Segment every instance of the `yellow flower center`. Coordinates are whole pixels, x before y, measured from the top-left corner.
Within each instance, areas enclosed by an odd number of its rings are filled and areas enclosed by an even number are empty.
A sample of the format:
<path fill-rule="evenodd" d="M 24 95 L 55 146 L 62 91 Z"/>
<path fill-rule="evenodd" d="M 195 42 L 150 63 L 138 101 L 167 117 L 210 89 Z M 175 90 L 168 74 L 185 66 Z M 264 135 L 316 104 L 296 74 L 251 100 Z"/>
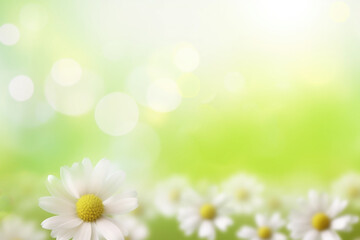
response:
<path fill-rule="evenodd" d="M 178 202 L 180 200 L 181 194 L 179 190 L 175 189 L 174 190 L 170 192 L 169 197 L 172 202 Z"/>
<path fill-rule="evenodd" d="M 330 225 L 331 221 L 329 217 L 326 214 L 322 213 L 318 213 L 314 215 L 312 219 L 312 224 L 314 228 L 320 231 L 328 229 Z"/>
<path fill-rule="evenodd" d="M 201 206 L 200 210 L 200 214 L 203 219 L 209 219 L 209 220 L 213 219 L 216 215 L 216 211 L 215 207 L 211 204 L 205 204 Z"/>
<path fill-rule="evenodd" d="M 245 200 L 249 199 L 250 195 L 248 190 L 243 188 L 239 188 L 236 193 L 236 195 L 237 199 L 242 201 Z"/>
<path fill-rule="evenodd" d="M 272 236 L 272 232 L 270 228 L 265 226 L 258 228 L 258 231 L 257 232 L 259 237 L 263 239 L 267 239 L 271 237 Z"/>
<path fill-rule="evenodd" d="M 86 194 L 88 195 L 84 195 L 77 201 L 76 206 L 76 208 L 77 214 L 79 218 L 86 222 L 93 222 L 100 218 L 102 215 L 104 211 L 104 206 L 101 199 L 93 194 Z"/>

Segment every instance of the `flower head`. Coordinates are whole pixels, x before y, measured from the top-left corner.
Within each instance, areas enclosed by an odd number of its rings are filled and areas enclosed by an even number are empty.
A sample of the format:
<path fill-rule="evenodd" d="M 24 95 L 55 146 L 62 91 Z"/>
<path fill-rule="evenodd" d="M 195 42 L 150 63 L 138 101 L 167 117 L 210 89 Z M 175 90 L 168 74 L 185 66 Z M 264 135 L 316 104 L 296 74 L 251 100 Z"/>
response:
<path fill-rule="evenodd" d="M 224 194 L 218 194 L 215 189 L 211 189 L 206 196 L 201 196 L 193 190 L 188 190 L 184 195 L 184 206 L 179 209 L 178 219 L 180 222 L 180 228 L 184 231 L 186 235 L 190 235 L 198 229 L 198 236 L 201 238 L 206 238 L 210 240 L 215 239 L 216 235 L 216 229 L 219 229 L 221 231 L 225 231 L 229 226 L 233 224 L 232 219 L 228 217 L 229 211 L 227 207 L 227 200 Z"/>
<path fill-rule="evenodd" d="M 333 191 L 336 196 L 339 196 L 350 201 L 351 204 L 357 208 L 360 208 L 360 175 L 355 173 L 349 173 L 345 175 L 344 175 L 333 184 Z"/>
<path fill-rule="evenodd" d="M 131 192 L 120 194 L 118 192 L 120 186 L 126 175 L 121 171 L 113 171 L 108 160 L 100 160 L 97 165 L 93 166 L 89 159 L 84 159 L 82 163 L 75 163 L 71 168 L 65 167 L 61 167 L 61 180 L 51 175 L 48 178 L 48 182 L 47 187 L 52 196 L 39 198 L 39 206 L 46 211 L 58 215 L 49 218 L 42 222 L 42 227 L 46 229 L 52 230 L 51 237 L 67 240 L 72 238 L 82 240 L 98 239 L 102 237 L 108 240 L 119 239 L 123 239 L 127 233 L 112 217 L 116 215 L 127 213 L 135 209 L 138 205 L 136 196 L 136 192 Z"/>
<path fill-rule="evenodd" d="M 269 218 L 264 215 L 260 214 L 256 214 L 255 221 L 257 226 L 255 228 L 248 226 L 243 226 L 237 233 L 237 237 L 239 238 L 255 240 L 285 240 L 286 238 L 284 234 L 278 232 L 280 228 L 284 226 L 285 223 L 278 213 L 275 213 Z"/>
<path fill-rule="evenodd" d="M 358 222 L 358 217 L 350 215 L 337 216 L 347 207 L 347 201 L 336 199 L 331 202 L 327 194 L 320 194 L 315 191 L 310 191 L 308 195 L 308 201 L 302 201 L 300 208 L 293 212 L 290 217 L 290 222 L 288 227 L 291 232 L 291 238 L 307 240 L 339 240 L 340 238 L 337 233 L 337 231 L 350 231 L 354 223 Z"/>
<path fill-rule="evenodd" d="M 232 177 L 227 181 L 223 185 L 224 190 L 226 194 L 227 194 L 232 198 L 230 203 L 232 207 L 236 213 L 244 213 L 246 214 L 251 213 L 258 208 L 259 208 L 262 203 L 261 194 L 263 190 L 263 186 L 258 182 L 256 178 L 246 174 L 239 174 Z"/>
<path fill-rule="evenodd" d="M 168 217 L 175 216 L 180 208 L 181 200 L 184 190 L 188 187 L 188 183 L 186 179 L 182 177 L 173 177 L 159 184 L 157 187 L 155 195 L 155 205 L 161 214 Z"/>

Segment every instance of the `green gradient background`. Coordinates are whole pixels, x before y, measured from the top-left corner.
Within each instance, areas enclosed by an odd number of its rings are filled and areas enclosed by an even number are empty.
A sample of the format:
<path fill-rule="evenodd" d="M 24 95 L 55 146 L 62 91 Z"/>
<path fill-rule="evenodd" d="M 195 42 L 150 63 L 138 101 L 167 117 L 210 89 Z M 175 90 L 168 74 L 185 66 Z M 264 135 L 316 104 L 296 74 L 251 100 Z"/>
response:
<path fill-rule="evenodd" d="M 90 16 L 91 1 L 33 1 L 43 5 L 48 15 L 46 27 L 35 33 L 23 29 L 19 23 L 19 14 L 21 7 L 30 1 L 0 1 L 0 24 L 13 23 L 19 27 L 21 34 L 19 43 L 12 47 L 0 45 L 0 96 L 1 101 L 0 136 L 0 210 L 3 214 L 16 213 L 29 219 L 42 220 L 48 215 L 36 207 L 38 197 L 46 193 L 44 182 L 48 174 L 59 175 L 59 168 L 89 156 L 94 162 L 104 157 L 115 161 L 127 171 L 128 181 L 153 183 L 175 174 L 183 174 L 194 182 L 205 180 L 214 183 L 219 183 L 232 174 L 241 171 L 253 173 L 269 185 L 279 185 L 291 188 L 327 187 L 336 178 L 345 172 L 360 170 L 360 94 L 359 73 L 360 39 L 357 31 L 360 27 L 356 14 L 360 9 L 356 1 L 349 1 L 351 16 L 346 23 L 335 23 L 323 16 L 312 24 L 312 31 L 300 32 L 296 39 L 260 37 L 253 33 L 251 24 L 236 13 L 229 1 L 212 3 L 223 6 L 219 14 L 211 17 L 215 20 L 199 27 L 213 30 L 196 33 L 204 38 L 192 44 L 199 49 L 205 38 L 216 38 L 218 29 L 222 37 L 215 39 L 211 54 L 203 55 L 200 49 L 200 65 L 193 74 L 219 91 L 211 103 L 202 103 L 199 97 L 184 98 L 176 111 L 166 114 L 160 114 L 140 105 L 140 123 L 154 131 L 159 141 L 157 145 L 149 135 L 137 135 L 135 130 L 126 136 L 114 137 L 106 135 L 97 127 L 94 117 L 94 109 L 81 116 L 73 117 L 57 113 L 46 123 L 34 127 L 14 123 L 5 115 L 13 108 L 19 111 L 28 107 L 27 103 L 18 103 L 10 98 L 7 87 L 11 79 L 18 74 L 27 74 L 35 83 L 35 94 L 29 101 L 45 101 L 43 86 L 54 62 L 61 58 L 73 58 L 85 68 L 93 70 L 104 79 L 105 94 L 117 91 L 126 92 L 125 79 L 136 66 L 151 64 L 172 71 L 171 54 L 177 43 L 192 40 L 188 38 L 165 41 L 161 36 L 150 38 L 151 34 L 146 32 L 139 43 L 131 42 L 131 37 L 124 39 L 124 44 L 130 46 L 118 61 L 108 61 L 101 53 L 101 40 L 93 26 L 94 20 L 83 16 Z M 150 223 L 151 239 L 184 239 L 175 222 L 159 219 Z M 236 95 L 228 92 L 223 87 L 224 74 L 230 71 L 239 71 L 246 80 L 246 91 Z M 240 16 L 238 32 L 233 31 L 233 16 Z M 173 3 L 162 4 L 156 3 L 159 10 L 168 9 Z M 120 141 L 121 148 L 110 149 L 111 144 Z M 142 151 L 150 153 L 150 159 L 143 160 Z M 233 230 L 220 239 L 232 239 Z M 290 87 L 280 88 L 277 83 L 284 83 Z M 200 85 L 200 95 L 206 86 Z M 154 34 L 163 31 L 160 26 Z M 211 25 L 219 20 L 218 26 Z"/>

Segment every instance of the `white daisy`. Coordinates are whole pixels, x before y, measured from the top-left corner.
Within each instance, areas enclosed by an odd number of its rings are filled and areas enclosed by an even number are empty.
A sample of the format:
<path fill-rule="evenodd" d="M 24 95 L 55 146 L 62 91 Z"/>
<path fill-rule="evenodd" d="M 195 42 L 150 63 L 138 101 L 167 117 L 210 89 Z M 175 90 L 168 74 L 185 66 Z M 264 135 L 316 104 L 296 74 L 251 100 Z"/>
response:
<path fill-rule="evenodd" d="M 285 240 L 286 236 L 283 234 L 278 232 L 279 229 L 283 227 L 285 223 L 284 221 L 278 213 L 275 213 L 269 218 L 264 215 L 260 214 L 255 215 L 255 220 L 257 227 L 255 228 L 249 226 L 245 226 L 240 229 L 237 233 L 237 237 L 240 238 L 255 240 Z"/>
<path fill-rule="evenodd" d="M 261 206 L 261 212 L 268 213 L 277 212 L 281 213 L 286 212 L 288 212 L 291 207 L 292 207 L 295 199 L 298 199 L 292 193 L 286 192 L 280 189 L 272 188 L 271 189 L 267 188 L 263 195 L 263 203 Z"/>
<path fill-rule="evenodd" d="M 46 211 L 59 216 L 51 217 L 42 222 L 43 228 L 52 230 L 51 236 L 58 239 L 67 240 L 72 238 L 78 240 L 97 240 L 102 237 L 108 240 L 123 240 L 126 233 L 113 219 L 112 216 L 127 213 L 135 209 L 138 205 L 136 196 L 136 192 L 118 194 L 118 190 L 125 177 L 125 173 L 121 171 L 113 171 L 108 160 L 100 160 L 97 165 L 93 167 L 89 159 L 84 159 L 82 163 L 75 163 L 71 168 L 65 167 L 61 167 L 61 180 L 51 175 L 48 178 L 48 189 L 52 196 L 39 198 L 39 206 Z"/>
<path fill-rule="evenodd" d="M 155 196 L 155 205 L 159 212 L 165 216 L 170 217 L 175 216 L 177 213 L 181 203 L 181 199 L 184 191 L 188 186 L 188 182 L 185 178 L 176 176 L 169 179 L 159 184 L 156 189 Z"/>
<path fill-rule="evenodd" d="M 142 193 L 138 195 L 138 206 L 135 210 L 131 212 L 131 216 L 132 215 L 139 219 L 144 220 L 150 220 L 156 217 L 157 212 L 155 209 L 153 202 L 153 198 L 154 194 L 152 193 L 150 196 L 150 192 L 146 190 L 145 190 L 140 192 Z"/>
<path fill-rule="evenodd" d="M 128 236 L 127 234 L 126 240 L 143 240 L 147 238 L 149 234 L 149 231 L 147 226 L 141 221 L 135 217 L 133 216 L 123 216 L 125 217 L 117 218 L 117 219 L 119 223 L 118 224 L 128 231 Z"/>
<path fill-rule="evenodd" d="M 261 206 L 262 202 L 261 194 L 263 190 L 263 185 L 258 182 L 256 178 L 246 174 L 239 174 L 232 177 L 223 184 L 223 188 L 226 194 L 227 194 L 232 198 L 230 203 L 232 208 L 234 209 L 235 213 L 242 214 L 248 214 L 259 208 Z"/>
<path fill-rule="evenodd" d="M 2 220 L 0 227 L 0 239 L 3 240 L 44 240 L 46 239 L 46 235 L 45 233 L 38 230 L 33 222 L 27 222 L 20 218 L 21 217 L 13 216 L 9 216 Z"/>
<path fill-rule="evenodd" d="M 350 203 L 354 206 L 358 208 L 360 208 L 360 175 L 355 173 L 349 173 L 345 175 L 344 175 L 333 184 L 333 191 L 334 195 L 344 198 L 350 201 Z"/>
<path fill-rule="evenodd" d="M 300 204 L 300 208 L 293 212 L 290 216 L 290 222 L 288 225 L 292 238 L 307 240 L 339 240 L 341 239 L 337 233 L 337 231 L 350 231 L 354 223 L 358 222 L 358 217 L 350 215 L 337 216 L 343 211 L 347 205 L 347 201 L 338 199 L 330 201 L 327 194 L 320 194 L 315 191 L 310 191 L 308 195 L 308 201 L 301 200 Z"/>
<path fill-rule="evenodd" d="M 198 236 L 201 238 L 206 238 L 210 240 L 215 239 L 216 235 L 216 228 L 221 231 L 225 231 L 229 226 L 233 224 L 232 219 L 228 217 L 229 211 L 226 204 L 227 200 L 224 194 L 217 194 L 216 190 L 212 188 L 205 197 L 201 197 L 194 190 L 189 190 L 185 193 L 184 198 L 184 206 L 179 209 L 178 219 L 180 222 L 180 228 L 184 231 L 186 235 L 190 235 L 198 229 Z"/>

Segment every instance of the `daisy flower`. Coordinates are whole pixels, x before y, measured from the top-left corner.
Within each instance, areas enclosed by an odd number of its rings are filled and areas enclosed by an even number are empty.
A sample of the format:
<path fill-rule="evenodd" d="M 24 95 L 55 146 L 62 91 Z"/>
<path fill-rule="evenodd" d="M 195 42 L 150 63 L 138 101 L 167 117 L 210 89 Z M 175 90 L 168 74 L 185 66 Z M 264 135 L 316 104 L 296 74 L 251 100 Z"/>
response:
<path fill-rule="evenodd" d="M 181 202 L 182 195 L 184 191 L 188 186 L 188 182 L 185 178 L 176 176 L 169 179 L 159 184 L 158 185 L 155 192 L 155 205 L 160 213 L 167 217 L 171 217 L 176 215 L 180 206 Z"/>
<path fill-rule="evenodd" d="M 190 235 L 198 229 L 198 236 L 201 238 L 206 238 L 209 240 L 215 239 L 216 235 L 216 229 L 219 229 L 221 231 L 225 231 L 229 226 L 233 224 L 232 219 L 228 217 L 229 211 L 226 204 L 227 200 L 224 194 L 218 194 L 216 190 L 212 188 L 204 197 L 200 196 L 199 194 L 192 190 L 188 190 L 184 195 L 184 207 L 179 208 L 178 219 L 180 222 L 180 228 L 184 231 L 186 235 Z"/>
<path fill-rule="evenodd" d="M 39 206 L 47 212 L 58 215 L 49 218 L 42 222 L 42 227 L 52 231 L 51 236 L 58 239 L 67 240 L 72 238 L 78 240 L 98 240 L 100 236 L 108 240 L 123 240 L 126 232 L 113 218 L 113 216 L 130 212 L 138 206 L 136 192 L 131 192 L 119 194 L 118 190 L 125 177 L 125 173 L 121 171 L 113 171 L 108 160 L 100 160 L 94 167 L 89 159 L 85 159 L 80 163 L 75 163 L 71 168 L 67 167 L 62 167 L 60 172 L 61 180 L 51 175 L 48 178 L 47 188 L 52 196 L 39 198 Z"/>
<path fill-rule="evenodd" d="M 126 240 L 143 240 L 147 238 L 149 234 L 149 231 L 147 226 L 141 221 L 137 218 L 133 216 L 123 216 L 125 217 L 117 218 L 117 219 L 119 223 L 118 224 L 128 231 L 128 236 L 127 234 Z"/>
<path fill-rule="evenodd" d="M 288 192 L 284 192 L 283 190 L 271 188 L 271 190 L 266 190 L 263 195 L 263 202 L 260 208 L 262 213 L 267 213 L 280 212 L 278 213 L 288 212 L 289 210 L 293 205 L 294 200 L 298 198 L 294 195 Z"/>
<path fill-rule="evenodd" d="M 285 223 L 284 221 L 278 213 L 275 213 L 269 218 L 264 215 L 260 214 L 255 215 L 255 220 L 257 227 L 255 228 L 248 226 L 243 226 L 237 233 L 237 237 L 239 238 L 255 240 L 285 240 L 286 238 L 284 234 L 278 232 L 279 229 L 283 227 Z"/>
<path fill-rule="evenodd" d="M 27 222 L 20 218 L 21 217 L 13 216 L 7 216 L 2 222 L 0 226 L 0 239 L 3 240 L 14 240 L 18 239 L 25 240 L 45 240 L 46 238 L 46 234 L 36 229 L 35 224 L 31 222 Z"/>
<path fill-rule="evenodd" d="M 256 178 L 246 174 L 239 174 L 232 177 L 223 184 L 223 188 L 226 194 L 227 194 L 231 197 L 230 202 L 231 207 L 234 209 L 235 213 L 242 214 L 242 213 L 247 214 L 251 213 L 260 207 L 262 203 L 261 194 L 263 190 L 263 185 L 258 182 Z"/>
<path fill-rule="evenodd" d="M 360 175 L 355 173 L 349 173 L 345 175 L 344 175 L 333 184 L 333 191 L 335 195 L 346 199 L 349 200 L 352 205 L 358 208 L 360 208 Z"/>
<path fill-rule="evenodd" d="M 315 191 L 310 191 L 308 195 L 308 201 L 301 200 L 300 204 L 300 208 L 292 213 L 290 216 L 290 222 L 287 226 L 291 232 L 291 237 L 295 239 L 312 240 L 339 240 L 341 239 L 337 233 L 337 231 L 351 231 L 352 225 L 358 222 L 358 217 L 350 215 L 337 216 L 347 207 L 347 201 L 337 199 L 330 201 L 327 194 L 320 194 Z"/>

